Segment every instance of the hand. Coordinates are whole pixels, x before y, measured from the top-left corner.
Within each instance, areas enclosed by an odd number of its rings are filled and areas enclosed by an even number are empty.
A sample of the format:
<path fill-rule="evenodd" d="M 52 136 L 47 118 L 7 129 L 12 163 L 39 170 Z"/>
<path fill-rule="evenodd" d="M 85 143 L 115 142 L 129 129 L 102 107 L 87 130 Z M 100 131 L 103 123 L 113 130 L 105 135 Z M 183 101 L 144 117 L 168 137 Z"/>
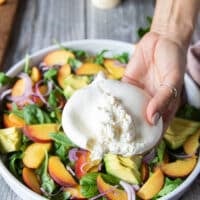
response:
<path fill-rule="evenodd" d="M 185 69 L 186 52 L 184 48 L 180 46 L 178 42 L 172 40 L 157 33 L 150 32 L 143 37 L 136 47 L 134 54 L 129 63 L 125 72 L 123 79 L 123 81 L 136 85 L 142 88 L 152 97 L 147 107 L 146 112 L 146 116 L 147 120 L 150 124 L 155 125 L 158 121 L 158 119 L 162 116 L 164 124 L 164 130 L 166 129 L 174 115 L 177 109 L 180 98 L 180 94 L 182 89 L 184 75 Z M 176 88 L 178 93 L 176 99 L 174 96 L 169 86 Z"/>

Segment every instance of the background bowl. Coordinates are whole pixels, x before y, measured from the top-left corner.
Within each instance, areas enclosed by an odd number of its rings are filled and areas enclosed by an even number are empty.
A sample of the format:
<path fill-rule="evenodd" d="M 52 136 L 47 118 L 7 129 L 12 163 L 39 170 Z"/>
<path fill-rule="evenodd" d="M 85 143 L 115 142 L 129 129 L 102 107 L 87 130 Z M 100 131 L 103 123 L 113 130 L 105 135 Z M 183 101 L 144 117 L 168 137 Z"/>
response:
<path fill-rule="evenodd" d="M 75 49 L 81 49 L 86 51 L 92 54 L 95 54 L 105 49 L 111 51 L 105 55 L 110 56 L 118 54 L 124 52 L 128 52 L 132 56 L 134 49 L 134 45 L 127 43 L 117 41 L 109 40 L 82 40 L 78 41 L 67 42 L 63 43 L 64 46 Z M 4 179 L 14 192 L 20 197 L 25 200 L 45 200 L 45 198 L 37 194 L 24 185 L 13 176 L 5 166 L 3 161 L 3 157 L 0 157 L 0 173 Z M 188 188 L 198 175 L 200 172 L 200 157 L 196 166 L 194 170 L 180 186 L 172 192 L 160 199 L 165 200 L 174 200 L 179 198 Z M 48 52 L 49 52 L 59 48 L 56 44 L 55 46 L 51 46 L 35 53 L 30 56 L 31 65 L 37 65 Z M 22 60 L 15 65 L 9 70 L 7 74 L 14 77 L 21 71 L 22 71 L 24 66 L 25 60 Z"/>

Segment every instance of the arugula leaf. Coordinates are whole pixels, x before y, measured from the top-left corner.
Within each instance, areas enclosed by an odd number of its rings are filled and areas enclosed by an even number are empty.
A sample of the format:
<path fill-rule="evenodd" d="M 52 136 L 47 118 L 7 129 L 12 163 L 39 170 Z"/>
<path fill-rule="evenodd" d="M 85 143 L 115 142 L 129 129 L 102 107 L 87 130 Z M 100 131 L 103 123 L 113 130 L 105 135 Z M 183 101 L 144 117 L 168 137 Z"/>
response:
<path fill-rule="evenodd" d="M 29 74 L 30 68 L 29 70 L 30 64 L 30 58 L 28 54 L 26 54 L 25 59 L 24 72 L 28 74 Z"/>
<path fill-rule="evenodd" d="M 60 133 L 53 133 L 49 134 L 50 138 L 54 141 L 54 148 L 55 154 L 59 156 L 64 163 L 66 163 L 67 159 L 67 155 L 68 151 L 70 148 L 75 146 L 63 132 L 58 132 Z"/>
<path fill-rule="evenodd" d="M 94 63 L 95 62 L 96 64 L 103 65 L 104 59 L 104 55 L 107 51 L 108 53 L 108 50 L 103 50 L 98 54 L 96 55 Z"/>
<path fill-rule="evenodd" d="M 197 121 L 200 121 L 200 109 L 198 109 L 188 104 L 185 104 L 184 106 L 180 108 L 176 115 L 178 117 L 185 119 Z"/>
<path fill-rule="evenodd" d="M 68 63 L 71 67 L 73 71 L 74 69 L 74 71 L 82 65 L 82 64 L 83 63 L 78 60 L 74 58 L 70 58 L 68 59 Z"/>
<path fill-rule="evenodd" d="M 77 59 L 82 60 L 88 57 L 88 55 L 85 51 L 81 50 L 72 50 L 72 51 L 75 55 Z"/>
<path fill-rule="evenodd" d="M 49 95 L 48 99 L 48 103 L 52 108 L 56 108 L 57 107 L 57 103 L 56 90 L 52 90 Z"/>
<path fill-rule="evenodd" d="M 166 177 L 165 179 L 165 183 L 163 187 L 160 191 L 153 199 L 154 200 L 162 197 L 166 195 L 177 188 L 183 181 L 182 179 L 178 178 L 174 180 L 172 180 Z"/>
<path fill-rule="evenodd" d="M 46 151 L 45 155 L 45 159 L 44 162 L 43 162 L 41 167 L 40 167 L 38 171 L 37 169 L 37 173 L 41 178 L 41 186 L 47 194 L 51 194 L 56 188 L 56 186 L 55 182 L 51 178 L 48 173 L 48 155 Z"/>
<path fill-rule="evenodd" d="M 22 170 L 23 166 L 22 161 L 23 155 L 21 151 L 19 151 L 14 153 L 9 157 L 8 161 L 9 159 L 9 168 L 10 170 L 14 175 L 16 177 L 19 179 L 21 179 Z"/>
<path fill-rule="evenodd" d="M 4 72 L 0 72 L 0 87 L 6 85 L 10 83 L 11 79 L 9 76 L 7 76 Z"/>
<path fill-rule="evenodd" d="M 98 174 L 99 173 L 94 172 L 93 173 L 89 173 L 82 177 L 80 181 L 81 191 L 81 193 L 84 197 L 89 198 L 90 198 L 97 195 L 99 193 L 98 190 L 96 181 Z"/>
<path fill-rule="evenodd" d="M 142 38 L 146 33 L 150 31 L 150 27 L 152 22 L 152 17 L 148 16 L 146 17 L 147 25 L 146 27 L 140 27 L 137 32 L 139 38 Z"/>
<path fill-rule="evenodd" d="M 124 64 L 127 64 L 129 60 L 129 54 L 126 52 L 125 52 L 120 55 L 118 55 L 114 56 L 115 59 Z"/>
<path fill-rule="evenodd" d="M 44 79 L 47 80 L 53 80 L 56 76 L 58 72 L 58 70 L 54 68 L 50 69 L 44 73 Z"/>

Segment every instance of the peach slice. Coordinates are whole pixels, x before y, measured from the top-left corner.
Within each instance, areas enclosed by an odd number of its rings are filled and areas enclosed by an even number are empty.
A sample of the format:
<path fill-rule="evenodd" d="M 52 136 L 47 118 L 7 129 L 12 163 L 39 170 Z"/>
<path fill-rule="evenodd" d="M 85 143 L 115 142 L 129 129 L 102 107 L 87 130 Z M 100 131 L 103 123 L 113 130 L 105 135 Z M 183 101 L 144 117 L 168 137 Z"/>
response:
<path fill-rule="evenodd" d="M 121 79 L 123 76 L 125 69 L 125 67 L 119 66 L 116 64 L 116 60 L 112 59 L 105 59 L 104 61 L 104 65 L 105 67 L 112 76 L 116 79 Z"/>
<path fill-rule="evenodd" d="M 59 70 L 58 72 L 57 79 L 57 80 L 59 84 L 62 88 L 65 88 L 65 80 L 68 75 L 70 75 L 71 71 L 71 68 L 69 64 L 64 64 L 66 65 L 62 65 Z"/>
<path fill-rule="evenodd" d="M 80 189 L 80 185 L 74 187 L 70 187 L 64 188 L 64 191 L 69 192 L 71 195 L 73 200 L 74 199 L 76 198 L 77 200 L 77 198 L 80 199 L 84 199 L 84 197 L 81 193 Z"/>
<path fill-rule="evenodd" d="M 174 162 L 169 163 L 161 165 L 161 170 L 162 168 L 163 173 L 170 177 L 184 177 L 190 174 L 191 172 L 194 168 L 196 164 L 197 160 L 197 159 L 195 156 L 193 157 L 182 160 L 177 160 Z"/>
<path fill-rule="evenodd" d="M 197 152 L 197 148 L 198 150 L 200 143 L 199 145 L 200 133 L 200 128 L 196 133 L 190 136 L 189 137 L 186 141 L 183 146 L 183 148 L 186 154 L 191 155 L 195 154 Z"/>
<path fill-rule="evenodd" d="M 27 125 L 23 127 L 23 131 L 26 136 L 27 134 L 27 138 L 28 136 L 32 141 L 44 143 L 42 142 L 50 142 L 51 140 L 50 136 L 48 135 L 51 133 L 56 133 L 59 129 L 59 125 L 57 124 L 38 124 L 36 125 Z"/>
<path fill-rule="evenodd" d="M 77 185 L 77 184 L 75 180 L 72 176 L 67 170 L 64 165 L 61 161 L 59 157 L 57 156 L 52 156 L 49 158 L 48 167 L 49 173 L 52 178 L 53 178 L 55 182 L 62 186 L 69 187 L 73 187 Z"/>
<path fill-rule="evenodd" d="M 73 58 L 75 57 L 73 53 L 69 51 L 65 50 L 56 50 L 52 52 L 51 52 L 47 55 L 45 57 L 43 61 L 47 66 L 59 65 L 63 65 L 67 64 L 69 58 Z"/>
<path fill-rule="evenodd" d="M 14 97 L 21 96 L 22 96 L 25 90 L 25 81 L 22 79 L 18 79 L 20 80 L 17 80 L 12 89 L 11 95 Z"/>
<path fill-rule="evenodd" d="M 31 70 L 31 79 L 34 83 L 38 82 L 41 78 L 41 76 L 42 76 L 40 71 L 35 65 Z"/>
<path fill-rule="evenodd" d="M 35 192 L 39 194 L 41 194 L 42 193 L 40 189 L 40 185 L 39 180 L 38 180 L 36 175 L 33 170 L 26 167 L 24 167 L 22 171 L 22 177 L 25 184 L 31 189 Z"/>
<path fill-rule="evenodd" d="M 50 143 L 32 143 L 32 144 L 28 146 L 24 152 L 23 157 L 23 159 L 22 159 L 25 166 L 29 168 L 36 169 L 40 166 L 45 157 L 45 153 L 51 149 L 52 144 Z"/>
<path fill-rule="evenodd" d="M 126 192 L 122 190 L 118 189 L 111 185 L 106 183 L 101 176 L 102 175 L 98 175 L 97 180 L 97 186 L 100 193 L 105 193 L 106 198 L 110 200 L 128 200 L 128 198 Z"/>
<path fill-rule="evenodd" d="M 155 172 L 151 175 L 145 183 L 139 190 L 137 193 L 138 197 L 140 197 L 142 199 L 150 199 L 156 195 L 161 189 L 163 187 L 164 181 L 164 175 L 161 170 L 160 168 L 156 168 Z"/>
<path fill-rule="evenodd" d="M 3 120 L 4 126 L 8 128 L 11 127 L 21 128 L 25 126 L 25 121 L 21 118 L 12 113 L 8 114 L 4 114 L 3 116 Z"/>
<path fill-rule="evenodd" d="M 76 70 L 76 74 L 79 75 L 94 75 L 100 72 L 101 71 L 107 74 L 107 71 L 100 65 L 93 63 L 91 63 L 87 62 L 89 63 L 84 63 Z"/>

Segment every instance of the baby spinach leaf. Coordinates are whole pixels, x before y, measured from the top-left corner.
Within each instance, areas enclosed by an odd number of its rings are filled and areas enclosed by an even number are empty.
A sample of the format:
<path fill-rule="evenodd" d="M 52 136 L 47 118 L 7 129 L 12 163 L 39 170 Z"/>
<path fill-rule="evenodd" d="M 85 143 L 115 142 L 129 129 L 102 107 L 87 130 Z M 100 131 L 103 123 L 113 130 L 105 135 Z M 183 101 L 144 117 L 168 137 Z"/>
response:
<path fill-rule="evenodd" d="M 99 193 L 98 190 L 96 181 L 98 174 L 99 173 L 92 172 L 94 173 L 89 173 L 82 177 L 80 181 L 81 191 L 81 193 L 84 197 L 89 198 L 90 198 L 98 194 Z"/>
<path fill-rule="evenodd" d="M 11 78 L 4 73 L 5 72 L 0 72 L 0 87 L 6 85 L 10 83 Z"/>
<path fill-rule="evenodd" d="M 84 59 L 88 57 L 88 55 L 85 51 L 81 50 L 72 50 L 73 54 L 74 53 L 76 58 L 80 60 Z"/>
<path fill-rule="evenodd" d="M 44 73 L 44 79 L 47 80 L 52 80 L 56 77 L 58 70 L 54 68 L 53 68 L 51 69 L 50 69 Z"/>
<path fill-rule="evenodd" d="M 179 178 L 172 180 L 168 178 L 165 178 L 165 182 L 163 187 L 160 191 L 153 199 L 154 200 L 164 196 L 176 189 L 183 181 L 183 180 Z"/>
<path fill-rule="evenodd" d="M 46 193 L 49 194 L 54 193 L 52 192 L 56 189 L 56 185 L 53 180 L 53 178 L 52 180 L 48 173 L 48 155 L 46 151 L 45 155 L 45 159 L 43 163 L 42 164 L 42 165 L 37 172 L 41 178 L 41 186 Z"/>
<path fill-rule="evenodd" d="M 109 174 L 103 174 L 102 172 L 101 176 L 106 183 L 113 185 L 118 185 L 120 180 L 116 177 L 113 176 Z"/>
<path fill-rule="evenodd" d="M 55 108 L 57 107 L 57 103 L 56 90 L 52 90 L 49 95 L 48 100 L 48 104 L 49 102 L 50 107 Z"/>
<path fill-rule="evenodd" d="M 102 65 L 103 65 L 104 59 L 104 55 L 107 51 L 108 53 L 108 50 L 103 50 L 98 54 L 97 54 L 94 62 L 97 64 Z"/>
<path fill-rule="evenodd" d="M 129 54 L 126 52 L 123 53 L 119 55 L 114 56 L 115 59 L 124 64 L 127 64 L 129 60 Z"/>

